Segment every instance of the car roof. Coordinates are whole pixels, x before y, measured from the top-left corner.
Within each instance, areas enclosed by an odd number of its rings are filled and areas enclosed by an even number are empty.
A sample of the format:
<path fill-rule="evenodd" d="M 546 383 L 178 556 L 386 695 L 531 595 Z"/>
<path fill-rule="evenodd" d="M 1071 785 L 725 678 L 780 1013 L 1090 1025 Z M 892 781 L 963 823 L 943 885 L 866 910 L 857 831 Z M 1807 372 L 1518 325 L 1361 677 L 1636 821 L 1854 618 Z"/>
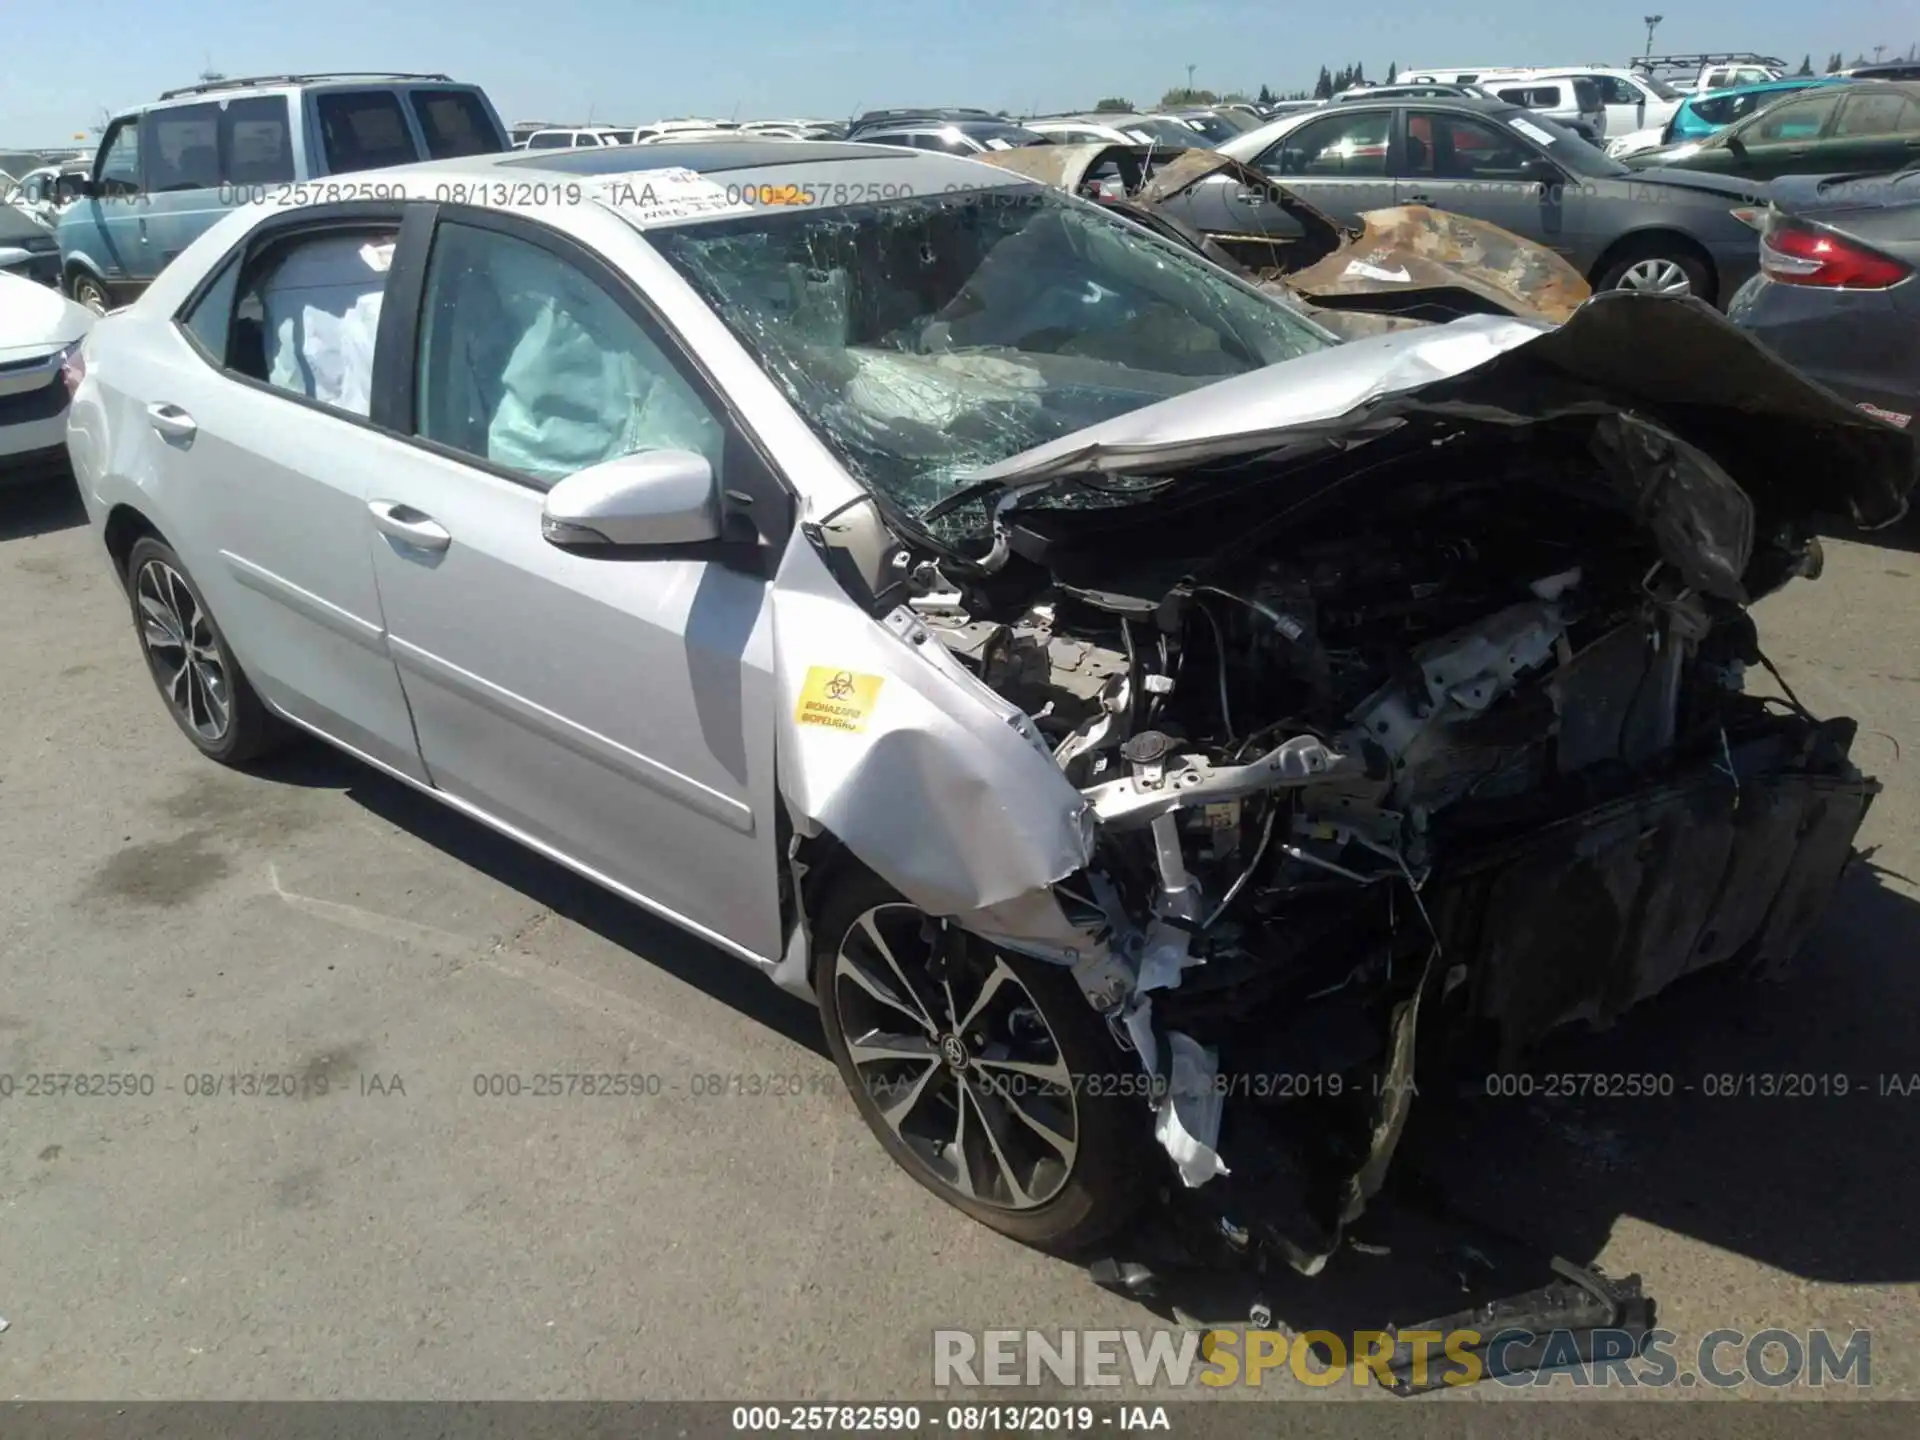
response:
<path fill-rule="evenodd" d="M 1754 93 L 1762 93 L 1844 83 L 1850 84 L 1859 83 L 1837 75 L 1790 77 L 1695 92 L 1684 97 L 1688 101 Z"/>
<path fill-rule="evenodd" d="M 1398 107 L 1414 103 L 1424 109 L 1448 109 L 1503 116 L 1524 109 L 1512 102 L 1496 98 L 1468 94 L 1427 96 L 1418 97 L 1389 94 L 1376 100 L 1358 98 L 1341 106 L 1341 114 L 1365 109 L 1370 105 L 1382 107 Z M 1275 119 L 1291 119 L 1295 116 L 1282 116 Z M 1305 115 L 1313 112 L 1301 111 L 1297 115 Z"/>
<path fill-rule="evenodd" d="M 479 85 L 437 74 L 370 73 L 351 77 L 340 75 L 321 77 L 265 77 L 257 81 L 222 82 L 164 92 L 158 99 L 123 108 L 112 116 L 117 120 L 158 110 L 198 104 L 217 103 L 257 96 L 375 90 L 430 89 L 455 89 L 484 94 Z"/>
<path fill-rule="evenodd" d="M 543 175 L 575 181 L 635 177 L 667 169 L 688 170 L 704 176 L 726 175 L 728 184 L 789 181 L 793 165 L 808 164 L 807 183 L 821 187 L 854 182 L 881 166 L 912 166 L 915 179 L 908 193 L 937 193 L 944 187 L 968 189 L 1032 183 L 1016 173 L 962 157 L 861 142 L 741 139 L 688 143 L 663 142 L 642 147 L 611 147 L 469 156 L 381 171 L 382 178 L 416 176 L 438 181 L 462 174 L 499 177 L 501 171 L 517 177 Z"/>

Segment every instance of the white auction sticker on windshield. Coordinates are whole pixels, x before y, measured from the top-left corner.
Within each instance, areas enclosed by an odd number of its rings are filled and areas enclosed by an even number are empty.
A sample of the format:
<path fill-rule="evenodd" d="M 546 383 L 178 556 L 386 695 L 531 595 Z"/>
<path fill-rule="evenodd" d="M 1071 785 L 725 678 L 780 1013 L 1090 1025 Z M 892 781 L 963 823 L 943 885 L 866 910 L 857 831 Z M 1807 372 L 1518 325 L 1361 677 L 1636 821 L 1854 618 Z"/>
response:
<path fill-rule="evenodd" d="M 1516 118 L 1509 121 L 1511 128 L 1544 146 L 1550 146 L 1555 143 L 1556 137 L 1523 118 Z"/>
<path fill-rule="evenodd" d="M 642 225 L 752 212 L 752 208 L 743 197 L 738 187 L 728 188 L 686 167 L 667 167 L 609 176 L 591 191 L 601 200 Z"/>

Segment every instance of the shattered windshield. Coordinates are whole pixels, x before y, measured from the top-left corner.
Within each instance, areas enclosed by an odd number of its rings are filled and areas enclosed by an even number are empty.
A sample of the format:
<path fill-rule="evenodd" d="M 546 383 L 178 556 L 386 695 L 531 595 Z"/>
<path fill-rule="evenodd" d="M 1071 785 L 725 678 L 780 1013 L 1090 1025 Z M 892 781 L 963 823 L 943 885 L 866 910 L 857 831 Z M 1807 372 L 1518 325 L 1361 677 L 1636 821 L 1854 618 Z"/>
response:
<path fill-rule="evenodd" d="M 1022 187 L 960 192 L 851 206 L 754 214 L 740 219 L 649 231 L 649 239 L 702 294 L 854 476 L 914 515 L 961 489 L 982 469 L 1032 447 L 1177 394 L 1334 344 L 1289 309 L 1222 274 L 1194 255 L 1054 190 Z"/>

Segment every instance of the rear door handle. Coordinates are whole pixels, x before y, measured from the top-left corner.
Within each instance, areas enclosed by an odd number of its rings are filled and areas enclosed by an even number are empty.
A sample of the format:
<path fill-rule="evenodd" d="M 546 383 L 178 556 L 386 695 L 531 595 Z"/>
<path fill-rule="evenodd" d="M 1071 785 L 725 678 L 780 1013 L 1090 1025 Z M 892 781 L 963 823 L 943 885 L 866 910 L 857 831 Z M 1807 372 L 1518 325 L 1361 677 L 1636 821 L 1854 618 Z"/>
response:
<path fill-rule="evenodd" d="M 163 436 L 176 439 L 190 439 L 197 433 L 197 425 L 190 415 L 179 406 L 163 402 L 148 404 L 146 411 L 151 426 Z"/>
<path fill-rule="evenodd" d="M 1423 193 L 1411 193 L 1406 198 L 1406 203 L 1429 206 L 1433 204 L 1431 197 Z"/>
<path fill-rule="evenodd" d="M 376 527 L 380 532 L 413 548 L 431 552 L 445 551 L 451 543 L 450 533 L 427 515 L 403 503 L 386 500 L 374 500 L 367 503 Z"/>

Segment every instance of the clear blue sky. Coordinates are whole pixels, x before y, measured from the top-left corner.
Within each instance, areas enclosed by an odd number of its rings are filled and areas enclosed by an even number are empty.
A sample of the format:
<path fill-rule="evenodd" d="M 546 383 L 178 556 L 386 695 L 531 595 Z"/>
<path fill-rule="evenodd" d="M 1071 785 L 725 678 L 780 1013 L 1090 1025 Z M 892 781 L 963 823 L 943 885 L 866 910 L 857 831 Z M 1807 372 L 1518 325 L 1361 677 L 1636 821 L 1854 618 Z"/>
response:
<path fill-rule="evenodd" d="M 1752 49 L 1798 62 L 1802 54 L 1901 52 L 1920 38 L 1917 0 L 1714 0 L 1572 5 L 1544 0 L 1374 0 L 1345 4 L 1290 4 L 1283 0 L 895 0 L 877 5 L 831 0 L 407 0 L 375 6 L 362 0 L 97 0 L 85 5 L 9 0 L 0 55 L 0 145 L 56 143 L 91 124 L 101 107 L 125 107 L 192 80 L 209 63 L 226 74 L 374 68 L 437 70 L 484 85 L 505 117 L 635 121 L 680 114 L 846 116 L 853 108 L 916 103 L 1055 109 L 1086 106 L 1113 92 L 1147 105 L 1194 68 L 1195 84 L 1219 90 L 1310 87 L 1320 66 L 1360 62 L 1373 78 L 1389 64 L 1573 63 L 1623 58 L 1644 48 L 1643 15 L 1664 8 L 1656 50 Z"/>

